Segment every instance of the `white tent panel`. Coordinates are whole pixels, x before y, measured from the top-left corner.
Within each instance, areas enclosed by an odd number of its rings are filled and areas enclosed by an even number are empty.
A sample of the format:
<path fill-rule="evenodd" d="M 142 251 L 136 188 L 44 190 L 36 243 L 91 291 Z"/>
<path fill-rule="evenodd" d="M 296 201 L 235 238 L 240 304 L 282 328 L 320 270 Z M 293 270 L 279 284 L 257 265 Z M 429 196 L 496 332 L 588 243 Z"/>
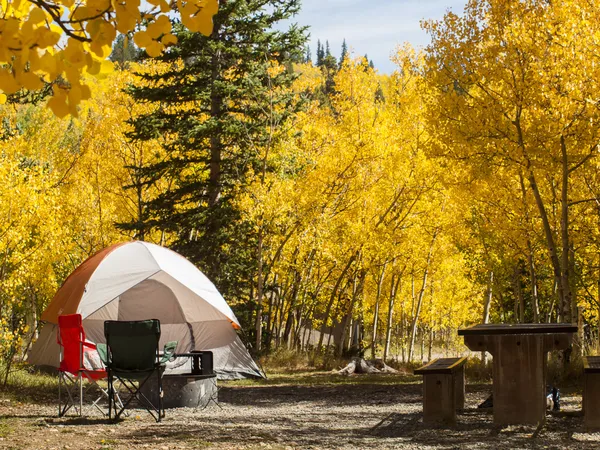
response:
<path fill-rule="evenodd" d="M 230 321 L 234 319 L 237 320 L 231 311 L 231 316 L 225 315 L 221 309 L 217 308 L 211 303 L 206 301 L 199 301 L 198 297 L 200 296 L 166 272 L 162 271 L 152 276 L 152 280 L 158 281 L 168 287 L 172 291 L 173 295 L 177 298 L 182 311 L 187 322 L 193 323 L 203 321 L 219 321 L 226 322 L 231 329 Z M 200 297 L 203 300 L 205 299 Z"/>
<path fill-rule="evenodd" d="M 168 249 L 153 244 L 145 243 L 148 249 L 160 266 L 160 268 L 183 286 L 185 286 L 219 311 L 224 315 L 232 320 L 236 325 L 240 325 L 234 313 L 211 281 L 203 274 L 190 262 L 178 254 Z"/>
<path fill-rule="evenodd" d="M 78 312 L 85 318 L 99 309 L 122 293 L 158 272 L 160 268 L 150 253 L 145 248 L 144 243 L 135 242 L 117 248 L 113 251 L 101 262 L 88 281 L 85 291 L 79 304 Z"/>
<path fill-rule="evenodd" d="M 235 339 L 229 346 L 213 349 L 214 367 L 216 373 L 219 379 L 239 379 L 245 376 L 262 378 L 264 376 L 258 366 L 250 356 L 246 348 L 239 337 L 237 335 Z"/>

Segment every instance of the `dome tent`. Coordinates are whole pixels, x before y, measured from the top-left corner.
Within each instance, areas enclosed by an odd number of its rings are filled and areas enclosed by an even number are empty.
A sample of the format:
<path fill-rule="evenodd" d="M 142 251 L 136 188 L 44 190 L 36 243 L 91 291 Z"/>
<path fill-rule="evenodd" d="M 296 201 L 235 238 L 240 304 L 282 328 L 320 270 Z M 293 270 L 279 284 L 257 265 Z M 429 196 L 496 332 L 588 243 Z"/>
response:
<path fill-rule="evenodd" d="M 219 379 L 226 379 L 264 376 L 249 354 L 236 332 L 240 325 L 234 313 L 212 283 L 191 263 L 179 254 L 160 246 L 140 241 L 131 241 L 110 246 L 91 256 L 69 275 L 44 312 L 41 318 L 45 323 L 28 356 L 28 362 L 32 364 L 59 367 L 59 349 L 56 339 L 58 315 L 78 313 L 82 315 L 84 329 L 89 340 L 95 343 L 104 343 L 104 320 L 134 320 L 157 319 L 161 321 L 161 346 L 167 341 L 178 340 L 177 352 L 187 352 L 195 350 L 213 351 L 215 370 Z"/>

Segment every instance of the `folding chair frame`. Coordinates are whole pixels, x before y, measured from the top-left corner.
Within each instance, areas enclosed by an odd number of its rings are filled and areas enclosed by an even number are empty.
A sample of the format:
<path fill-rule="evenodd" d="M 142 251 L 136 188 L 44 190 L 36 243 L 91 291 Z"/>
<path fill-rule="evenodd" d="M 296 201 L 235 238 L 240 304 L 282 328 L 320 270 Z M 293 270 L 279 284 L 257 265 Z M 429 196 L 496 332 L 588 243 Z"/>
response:
<path fill-rule="evenodd" d="M 73 406 L 76 410 L 78 409 L 78 415 L 82 417 L 83 407 L 83 398 L 88 391 L 94 387 L 97 387 L 101 393 L 99 397 L 93 402 L 91 406 L 96 408 L 105 416 L 109 415 L 98 404 L 103 397 L 109 399 L 108 390 L 103 389 L 95 380 L 88 379 L 89 382 L 84 390 L 83 383 L 83 376 L 81 371 L 77 376 L 65 371 L 61 371 L 59 374 L 59 417 L 63 417 Z M 62 403 L 62 395 L 63 385 L 69 399 Z M 78 396 L 74 393 L 74 389 L 78 389 Z M 76 400 L 79 396 L 79 409 Z"/>
<path fill-rule="evenodd" d="M 145 408 L 158 423 L 165 415 L 163 401 L 162 378 L 166 361 L 171 358 L 175 351 L 177 344 L 176 340 L 165 344 L 162 359 L 159 355 L 158 344 L 160 337 L 160 322 L 156 319 L 142 321 L 123 321 L 130 324 L 153 323 L 157 328 L 154 334 L 156 345 L 153 367 L 138 372 L 120 368 L 115 369 L 112 357 L 111 341 L 109 329 L 110 324 L 119 321 L 105 321 L 105 334 L 107 343 L 101 345 L 100 355 L 105 357 L 108 375 L 109 393 L 109 419 L 118 420 L 133 399 L 137 399 L 139 405 Z M 156 374 L 158 391 L 158 407 L 151 402 L 141 391 L 142 387 L 149 381 L 154 374 Z M 115 379 L 119 381 L 130 394 L 129 398 L 117 408 L 115 400 L 118 396 L 115 387 Z M 147 335 L 151 337 L 152 333 Z"/>
<path fill-rule="evenodd" d="M 108 395 L 109 405 L 109 419 L 113 419 L 112 414 L 114 408 L 114 420 L 118 420 L 122 413 L 128 414 L 125 410 L 134 398 L 138 399 L 138 404 L 144 407 L 158 423 L 165 417 L 163 402 L 162 379 L 161 374 L 154 371 L 148 374 L 141 382 L 139 380 L 136 388 L 135 381 L 125 378 L 114 376 L 109 370 L 109 392 L 113 392 L 114 399 L 112 395 Z M 150 379 L 156 372 L 158 381 L 159 403 L 158 408 L 144 395 L 141 389 Z M 130 395 L 128 399 L 120 404 L 118 409 L 114 398 L 121 400 L 117 392 L 114 388 L 114 380 L 115 378 L 126 388 Z"/>
<path fill-rule="evenodd" d="M 100 396 L 93 402 L 91 406 L 97 408 L 104 416 L 109 415 L 98 404 L 103 397 L 108 398 L 108 390 L 103 389 L 97 382 L 100 379 L 107 377 L 107 373 L 103 370 L 88 370 L 84 368 L 83 361 L 84 346 L 95 348 L 95 345 L 85 341 L 85 333 L 83 330 L 81 322 L 81 316 L 79 316 L 79 325 L 81 328 L 81 334 L 78 341 L 79 349 L 79 355 L 78 370 L 68 370 L 63 368 L 59 368 L 59 398 L 58 413 L 59 417 L 63 417 L 71 408 L 74 408 L 80 417 L 83 413 L 83 403 L 84 395 L 94 386 L 100 390 Z M 59 329 L 57 335 L 57 340 L 60 350 L 59 360 L 63 361 L 63 353 L 64 345 L 61 340 L 60 325 L 61 320 L 59 317 Z M 67 398 L 63 404 L 63 387 L 67 394 Z M 83 381 L 84 378 L 88 380 L 88 384 L 84 390 Z M 102 375 L 103 371 L 105 376 L 98 376 L 98 372 Z M 69 328 L 75 328 L 75 326 L 69 326 Z M 75 391 L 78 390 L 78 396 Z M 79 396 L 79 402 L 76 401 Z"/>

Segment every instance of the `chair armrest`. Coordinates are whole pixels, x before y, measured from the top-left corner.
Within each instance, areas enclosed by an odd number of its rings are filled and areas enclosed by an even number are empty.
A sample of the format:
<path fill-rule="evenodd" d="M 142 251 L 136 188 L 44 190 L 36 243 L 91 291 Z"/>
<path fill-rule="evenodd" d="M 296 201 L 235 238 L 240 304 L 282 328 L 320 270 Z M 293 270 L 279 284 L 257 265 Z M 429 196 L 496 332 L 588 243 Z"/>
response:
<path fill-rule="evenodd" d="M 163 355 L 158 363 L 163 364 L 165 363 L 172 358 L 175 352 L 176 348 L 178 344 L 178 341 L 168 341 L 164 346 Z"/>
<path fill-rule="evenodd" d="M 105 366 L 108 366 L 109 362 L 108 351 L 107 345 L 104 343 L 98 343 L 96 346 L 99 355 L 101 360 Z"/>
<path fill-rule="evenodd" d="M 92 349 L 97 349 L 97 345 L 94 343 L 87 341 L 80 341 L 82 345 L 82 346 L 91 348 Z"/>

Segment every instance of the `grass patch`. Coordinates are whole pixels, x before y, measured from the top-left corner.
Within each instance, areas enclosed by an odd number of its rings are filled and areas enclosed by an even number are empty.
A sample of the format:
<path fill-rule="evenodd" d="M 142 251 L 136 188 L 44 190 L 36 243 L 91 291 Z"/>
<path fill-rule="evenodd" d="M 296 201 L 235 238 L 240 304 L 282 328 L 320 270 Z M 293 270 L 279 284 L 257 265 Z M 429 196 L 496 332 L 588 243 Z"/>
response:
<path fill-rule="evenodd" d="M 113 439 L 101 439 L 99 443 L 101 447 L 101 449 L 110 449 L 114 446 L 118 444 L 118 441 Z"/>
<path fill-rule="evenodd" d="M 4 398 L 19 402 L 27 402 L 51 404 L 56 403 L 58 396 L 58 376 L 48 374 L 35 370 L 31 366 L 25 365 L 24 366 L 16 367 L 9 375 L 6 386 L 3 386 L 0 390 L 0 395 Z"/>
<path fill-rule="evenodd" d="M 14 424 L 10 423 L 10 421 L 5 419 L 0 419 L 0 437 L 2 438 L 6 438 L 10 436 L 15 430 L 14 429 Z"/>

